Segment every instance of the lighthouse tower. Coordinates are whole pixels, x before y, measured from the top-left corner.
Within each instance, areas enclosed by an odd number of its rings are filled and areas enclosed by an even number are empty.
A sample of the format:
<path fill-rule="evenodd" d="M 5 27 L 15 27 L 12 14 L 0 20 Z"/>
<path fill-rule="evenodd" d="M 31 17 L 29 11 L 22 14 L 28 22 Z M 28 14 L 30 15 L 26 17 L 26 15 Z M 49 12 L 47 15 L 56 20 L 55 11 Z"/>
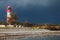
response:
<path fill-rule="evenodd" d="M 12 11 L 11 6 L 8 6 L 7 9 L 7 20 L 6 18 L 7 23 L 9 23 L 11 18 L 11 13 Z"/>

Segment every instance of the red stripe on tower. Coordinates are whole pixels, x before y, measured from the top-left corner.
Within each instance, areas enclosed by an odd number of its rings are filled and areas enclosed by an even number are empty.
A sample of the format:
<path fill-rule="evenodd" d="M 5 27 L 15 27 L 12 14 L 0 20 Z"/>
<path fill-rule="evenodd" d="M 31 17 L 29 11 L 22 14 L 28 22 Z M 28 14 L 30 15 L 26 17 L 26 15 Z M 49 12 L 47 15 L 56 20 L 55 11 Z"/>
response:
<path fill-rule="evenodd" d="M 7 8 L 7 12 L 12 12 L 11 7 L 12 6 L 8 6 Z"/>
<path fill-rule="evenodd" d="M 7 17 L 7 24 L 10 20 L 10 17 Z"/>

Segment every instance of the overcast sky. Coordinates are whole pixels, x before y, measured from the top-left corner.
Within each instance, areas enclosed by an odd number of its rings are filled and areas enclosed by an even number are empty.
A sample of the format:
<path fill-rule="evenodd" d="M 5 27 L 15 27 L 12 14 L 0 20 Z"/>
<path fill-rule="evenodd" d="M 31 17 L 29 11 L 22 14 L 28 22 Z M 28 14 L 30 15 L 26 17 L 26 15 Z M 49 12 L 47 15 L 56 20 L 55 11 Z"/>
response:
<path fill-rule="evenodd" d="M 28 4 L 37 6 L 37 5 L 46 7 L 53 6 L 57 6 L 55 5 L 59 6 L 60 6 L 59 4 L 60 2 L 60 0 L 0 0 L 0 7 L 4 7 L 9 5 L 17 7 L 21 7 L 20 6 L 24 7 L 28 6 Z"/>

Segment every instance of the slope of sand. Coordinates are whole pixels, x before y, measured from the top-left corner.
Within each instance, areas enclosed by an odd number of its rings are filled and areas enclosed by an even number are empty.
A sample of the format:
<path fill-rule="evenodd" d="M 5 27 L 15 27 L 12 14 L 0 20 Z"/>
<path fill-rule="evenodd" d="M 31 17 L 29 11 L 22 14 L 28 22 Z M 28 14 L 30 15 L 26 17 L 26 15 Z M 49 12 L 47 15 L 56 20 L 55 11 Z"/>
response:
<path fill-rule="evenodd" d="M 16 28 L 18 29 L 0 29 L 0 37 L 1 37 L 14 36 L 24 37 L 28 37 L 41 36 L 47 36 L 52 35 L 56 36 L 60 35 L 60 31 L 52 31 L 44 29 L 37 30 L 27 29 L 20 29 Z"/>

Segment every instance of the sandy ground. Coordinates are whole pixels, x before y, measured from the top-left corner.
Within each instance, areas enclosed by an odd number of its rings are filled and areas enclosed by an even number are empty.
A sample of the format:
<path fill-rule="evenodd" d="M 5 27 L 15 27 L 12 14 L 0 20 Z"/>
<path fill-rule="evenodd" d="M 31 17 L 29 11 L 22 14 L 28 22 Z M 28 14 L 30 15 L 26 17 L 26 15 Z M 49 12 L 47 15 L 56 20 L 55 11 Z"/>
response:
<path fill-rule="evenodd" d="M 30 36 L 43 36 L 56 35 L 60 35 L 60 31 L 53 31 L 42 29 L 38 30 L 36 30 L 28 29 L 30 30 L 26 29 L 28 30 L 24 29 L 26 30 L 20 29 L 0 29 L 0 37 L 5 36 L 18 36 L 23 37 L 27 36 L 25 37 Z"/>

